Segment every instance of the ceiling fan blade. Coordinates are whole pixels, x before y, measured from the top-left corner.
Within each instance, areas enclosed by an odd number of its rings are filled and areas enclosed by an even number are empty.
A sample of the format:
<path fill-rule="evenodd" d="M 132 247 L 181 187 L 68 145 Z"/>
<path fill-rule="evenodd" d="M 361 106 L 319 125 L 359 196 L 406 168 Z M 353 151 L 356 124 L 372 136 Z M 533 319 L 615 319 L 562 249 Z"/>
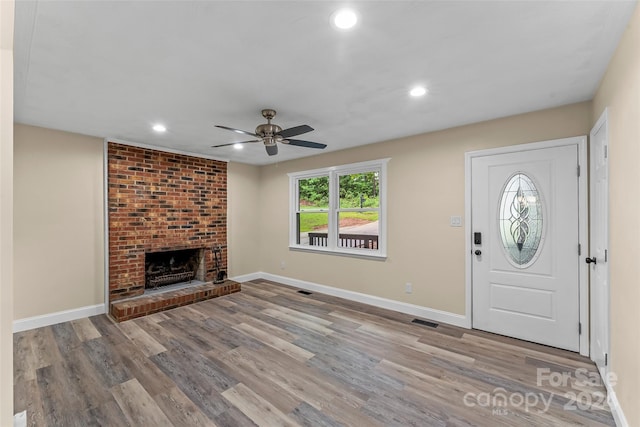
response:
<path fill-rule="evenodd" d="M 314 130 L 313 128 L 307 125 L 302 125 L 294 127 L 283 130 L 279 133 L 277 134 L 279 135 L 286 139 L 287 138 L 299 135 L 310 132 Z"/>
<path fill-rule="evenodd" d="M 291 145 L 309 148 L 323 149 L 327 147 L 327 145 L 325 144 L 308 141 L 303 140 L 289 139 L 287 144 Z"/>
<path fill-rule="evenodd" d="M 278 153 L 278 149 L 277 145 L 265 145 L 266 150 L 269 156 L 272 156 L 277 154 Z"/>
<path fill-rule="evenodd" d="M 221 147 L 230 146 L 238 144 L 253 143 L 257 142 L 261 142 L 261 140 L 250 140 L 248 141 L 235 142 L 231 143 L 223 144 L 219 145 L 211 146 L 213 148 L 217 148 Z"/>
<path fill-rule="evenodd" d="M 260 136 L 250 132 L 229 127 L 220 125 L 215 125 L 215 127 L 216 127 L 227 130 L 242 134 L 248 135 L 251 136 L 258 138 L 260 138 Z"/>

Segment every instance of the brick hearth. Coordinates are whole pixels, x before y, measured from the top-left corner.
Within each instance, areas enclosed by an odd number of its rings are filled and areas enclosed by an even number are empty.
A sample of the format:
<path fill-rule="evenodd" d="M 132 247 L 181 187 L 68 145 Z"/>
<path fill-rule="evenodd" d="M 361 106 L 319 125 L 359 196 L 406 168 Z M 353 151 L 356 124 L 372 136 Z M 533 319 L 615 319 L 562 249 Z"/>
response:
<path fill-rule="evenodd" d="M 216 284 L 210 283 L 192 286 L 178 290 L 155 294 L 141 296 L 117 301 L 112 303 L 110 309 L 110 313 L 113 318 L 119 322 L 174 308 L 193 303 L 210 299 L 240 291 L 241 287 L 240 283 L 228 280 L 221 284 Z"/>
<path fill-rule="evenodd" d="M 109 261 L 109 294 L 111 303 L 144 294 L 145 278 L 145 253 L 187 249 L 204 249 L 205 281 L 213 281 L 215 273 L 212 247 L 221 247 L 221 269 L 227 271 L 227 166 L 225 162 L 176 154 L 109 142 L 108 147 Z"/>

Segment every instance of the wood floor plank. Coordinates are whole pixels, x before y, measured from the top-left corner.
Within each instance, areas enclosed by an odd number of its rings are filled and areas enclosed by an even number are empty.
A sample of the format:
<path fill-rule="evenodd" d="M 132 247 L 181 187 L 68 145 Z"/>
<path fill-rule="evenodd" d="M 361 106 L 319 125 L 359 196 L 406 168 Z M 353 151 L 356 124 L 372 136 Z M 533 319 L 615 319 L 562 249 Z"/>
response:
<path fill-rule="evenodd" d="M 82 318 L 70 322 L 80 341 L 85 341 L 100 337 L 102 335 L 100 333 L 89 319 L 90 318 Z"/>
<path fill-rule="evenodd" d="M 120 322 L 118 326 L 129 339 L 134 342 L 135 346 L 141 349 L 145 356 L 149 357 L 168 350 L 164 346 L 157 341 L 135 322 L 131 321 Z"/>
<path fill-rule="evenodd" d="M 465 363 L 472 364 L 474 363 L 475 359 L 472 357 L 467 356 L 441 348 L 435 346 L 422 343 L 417 341 L 409 344 L 403 344 L 404 347 L 407 347 L 418 351 L 424 353 L 442 357 L 444 358 L 457 360 Z"/>
<path fill-rule="evenodd" d="M 167 319 L 157 320 L 150 319 L 151 315 L 139 318 L 133 319 L 132 322 L 134 322 L 157 342 L 165 348 L 171 348 L 171 343 L 176 341 L 176 336 L 162 326 L 161 323 Z"/>
<path fill-rule="evenodd" d="M 171 387 L 163 393 L 158 394 L 155 398 L 156 402 L 170 421 L 176 426 L 205 427 L 217 427 L 214 421 L 210 419 L 177 387 Z"/>
<path fill-rule="evenodd" d="M 267 427 L 275 426 L 294 427 L 299 425 L 267 401 L 253 392 L 243 384 L 240 383 L 222 393 L 225 398 L 242 412 L 257 425 Z"/>
<path fill-rule="evenodd" d="M 35 358 L 35 365 L 36 369 L 49 366 L 62 360 L 62 356 L 59 351 L 57 343 L 51 327 L 47 327 L 39 328 L 33 331 L 34 333 L 32 337 L 31 343 Z"/>
<path fill-rule="evenodd" d="M 192 361 L 189 353 L 175 349 L 150 357 L 153 361 L 202 412 L 212 420 L 230 407 L 221 396 L 220 391 L 225 390 L 234 385 L 237 381 L 228 377 L 218 366 L 209 365 L 202 355 L 193 355 L 200 361 Z M 201 366 L 204 370 L 200 371 Z"/>
<path fill-rule="evenodd" d="M 260 279 L 246 285 L 241 292 L 117 324 L 104 314 L 14 334 L 14 409 L 26 410 L 29 426 L 105 426 L 154 425 L 244 427 L 260 425 L 347 426 L 533 426 L 615 426 L 609 406 L 598 403 L 605 390 L 602 384 L 581 382 L 577 372 L 597 375 L 595 364 L 580 355 L 510 338 L 443 324 L 432 328 L 412 323 L 413 316 L 321 294 L 301 295 L 295 288 Z M 494 401 L 501 396 L 538 396 L 532 407 Z M 540 370 L 566 376 L 567 381 L 560 385 L 539 379 Z M 591 397 L 592 404 L 567 410 L 565 406 L 572 403 L 570 394 Z M 488 403 L 480 406 L 478 397 L 483 396 Z"/>
<path fill-rule="evenodd" d="M 143 354 L 141 350 L 134 352 L 130 352 L 122 355 L 122 361 L 125 366 L 132 377 L 137 379 L 138 381 L 152 397 L 165 392 L 169 389 L 175 386 L 175 383 L 150 359 Z"/>
<path fill-rule="evenodd" d="M 375 419 L 369 416 L 362 411 L 360 406 L 354 407 L 350 403 L 338 398 L 332 400 L 324 406 L 322 412 L 332 419 L 345 426 L 356 426 L 379 427 L 383 427 L 385 426 Z"/>
<path fill-rule="evenodd" d="M 343 425 L 324 413 L 305 402 L 304 401 L 289 414 L 292 419 L 302 426 L 309 427 L 340 427 Z"/>
<path fill-rule="evenodd" d="M 15 333 L 13 337 L 14 364 L 13 368 L 14 374 L 14 385 L 22 381 L 31 381 L 36 379 L 36 371 L 39 367 L 37 358 L 33 349 L 33 345 L 35 337 L 35 330 L 28 331 Z"/>
<path fill-rule="evenodd" d="M 90 408 L 104 404 L 110 399 L 110 395 L 107 390 L 103 387 L 102 378 L 96 371 L 95 367 L 82 347 L 80 347 L 66 355 L 61 367 L 64 371 L 66 378 L 70 387 L 66 392 L 77 395 L 81 402 L 77 409 Z"/>
<path fill-rule="evenodd" d="M 37 382 L 43 408 L 43 417 L 46 425 L 56 426 L 79 425 L 81 421 L 74 417 L 80 406 L 77 395 L 69 393 L 71 386 L 63 369 L 60 363 L 47 366 L 37 369 Z"/>
<path fill-rule="evenodd" d="M 360 406 L 365 401 L 358 395 L 349 393 L 329 381 L 318 382 L 316 373 L 305 369 L 306 365 L 282 359 L 276 351 L 269 349 L 265 349 L 259 352 L 252 352 L 239 348 L 224 356 L 228 365 L 238 366 L 242 370 L 269 381 L 283 389 L 288 395 L 295 396 L 311 405 L 317 409 L 321 409 L 325 404 L 334 398 L 339 397 L 354 402 Z"/>
<path fill-rule="evenodd" d="M 62 357 L 64 358 L 71 352 L 80 346 L 81 342 L 71 324 L 67 322 L 56 324 L 51 326 L 51 330 Z"/>
<path fill-rule="evenodd" d="M 245 323 L 241 323 L 233 328 L 252 337 L 294 359 L 300 361 L 305 361 L 314 356 L 314 354 L 284 340 L 280 338 L 269 335 L 268 333 Z"/>
<path fill-rule="evenodd" d="M 84 342 L 83 347 L 93 367 L 100 377 L 103 385 L 108 388 L 126 381 L 132 378 L 130 374 L 123 363 L 120 355 L 118 346 L 113 346 L 107 341 L 107 337 L 103 335 L 103 337 Z"/>
<path fill-rule="evenodd" d="M 239 313 L 233 316 L 237 319 L 238 323 L 246 323 L 254 327 L 281 339 L 290 342 L 295 341 L 298 337 L 298 336 L 284 329 L 272 324 L 270 324 L 256 316 L 261 314 L 265 312 L 266 310 L 256 313 L 252 316 L 247 315 L 243 313 Z"/>
<path fill-rule="evenodd" d="M 97 407 L 86 410 L 81 417 L 81 423 L 85 426 L 100 427 L 104 426 L 117 427 L 128 427 L 131 425 L 116 401 L 112 398 L 111 400 Z"/>
<path fill-rule="evenodd" d="M 278 385 L 271 377 L 255 370 L 253 366 L 242 363 L 238 363 L 236 353 L 231 351 L 221 355 L 216 353 L 214 356 L 220 365 L 225 367 L 227 372 L 231 373 L 238 381 L 243 383 L 257 394 L 263 396 L 267 397 L 272 404 L 284 413 L 289 413 L 301 403 L 301 399 Z"/>
<path fill-rule="evenodd" d="M 314 321 L 287 313 L 280 310 L 270 309 L 266 309 L 261 311 L 269 316 L 292 324 L 305 329 L 324 335 L 328 335 L 333 334 L 334 330 L 327 328 L 332 324 L 327 321 L 323 325 Z"/>
<path fill-rule="evenodd" d="M 132 379 L 121 384 L 116 385 L 111 388 L 111 393 L 128 421 L 131 425 L 138 426 L 174 426 L 157 404 L 136 379 Z"/>
<path fill-rule="evenodd" d="M 28 380 L 22 380 L 14 383 L 14 412 L 18 413 L 23 411 L 27 411 L 27 426 L 41 426 L 46 425 L 45 419 L 44 408 L 40 393 L 41 391 L 36 379 Z"/>

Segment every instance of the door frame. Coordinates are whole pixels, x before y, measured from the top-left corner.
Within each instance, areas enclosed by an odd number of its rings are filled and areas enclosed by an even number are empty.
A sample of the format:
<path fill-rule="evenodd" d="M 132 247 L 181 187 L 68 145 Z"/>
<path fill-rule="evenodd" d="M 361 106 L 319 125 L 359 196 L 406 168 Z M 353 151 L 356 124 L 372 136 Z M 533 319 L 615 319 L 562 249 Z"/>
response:
<path fill-rule="evenodd" d="M 578 260 L 587 253 L 589 248 L 588 233 L 589 216 L 588 207 L 588 174 L 587 151 L 587 136 L 582 136 L 574 137 L 522 144 L 504 147 L 467 152 L 465 154 L 465 252 L 465 310 L 466 326 L 472 329 L 472 300 L 473 296 L 472 277 L 473 260 L 472 241 L 472 215 L 473 211 L 471 193 L 471 166 L 473 158 L 541 149 L 568 146 L 576 146 L 578 153 L 578 163 L 576 167 L 576 173 L 580 172 L 578 178 L 578 192 L 579 242 L 581 250 Z M 579 351 L 581 355 L 589 356 L 590 347 L 589 330 L 589 276 L 588 265 L 583 262 L 579 264 L 579 321 L 581 325 L 581 332 L 579 336 Z"/>
<path fill-rule="evenodd" d="M 607 264 L 607 278 L 608 284 L 607 288 L 608 292 L 606 304 L 607 304 L 607 313 L 604 319 L 594 316 L 591 319 L 590 330 L 595 330 L 594 326 L 599 322 L 604 323 L 606 334 L 606 350 L 609 362 L 611 359 L 611 344 L 610 340 L 611 334 L 611 325 L 610 321 L 611 317 L 610 309 L 611 289 L 609 261 Z M 603 112 L 590 132 L 590 140 L 592 140 L 594 135 L 605 125 L 607 126 L 605 135 L 607 148 L 610 155 L 610 137 L 608 115 L 608 108 L 605 108 Z M 606 246 L 609 247 L 610 236 L 609 231 L 610 188 L 609 183 L 609 167 L 610 169 L 609 154 L 606 158 L 607 166 L 607 214 L 603 225 L 607 230 L 607 239 Z M 606 380 L 606 375 L 610 370 L 610 362 L 603 367 L 596 365 L 602 377 Z M 594 187 L 591 187 L 591 192 L 590 197 L 595 201 L 593 195 Z M 591 300 L 590 308 L 597 302 Z M 594 309 L 595 314 L 600 312 Z M 592 356 L 595 352 L 591 350 Z M 591 283 L 592 287 L 595 283 Z M 595 363 L 594 356 L 592 358 Z M 609 389 L 608 383 L 607 388 Z"/>

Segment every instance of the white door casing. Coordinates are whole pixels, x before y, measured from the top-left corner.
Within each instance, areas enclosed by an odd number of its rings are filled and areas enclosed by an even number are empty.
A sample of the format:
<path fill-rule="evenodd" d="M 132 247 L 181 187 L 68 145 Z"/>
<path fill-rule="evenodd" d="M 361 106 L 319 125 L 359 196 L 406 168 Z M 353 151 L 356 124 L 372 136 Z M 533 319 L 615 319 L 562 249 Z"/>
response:
<path fill-rule="evenodd" d="M 584 262 L 579 255 L 579 243 L 586 243 L 586 191 L 584 177 L 580 178 L 578 166 L 585 154 L 586 137 L 577 137 L 498 149 L 467 153 L 467 221 L 469 233 L 467 266 L 468 296 L 467 315 L 472 318 L 472 327 L 583 353 L 588 350 L 586 330 L 579 334 L 580 322 L 588 319 L 588 306 L 580 298 L 581 288 L 586 289 Z M 537 251 L 530 247 L 537 235 L 540 247 Z M 481 233 L 482 243 L 474 244 L 474 233 Z M 503 198 L 505 186 L 510 186 L 510 192 Z M 503 235 L 505 240 L 511 249 L 506 249 L 503 243 Z"/>
<path fill-rule="evenodd" d="M 590 233 L 591 239 L 590 250 L 586 257 L 590 260 L 591 330 L 591 359 L 595 362 L 604 379 L 608 370 L 609 338 L 609 264 L 608 239 L 608 120 L 606 109 L 590 133 L 590 189 L 591 193 L 590 218 Z"/>

